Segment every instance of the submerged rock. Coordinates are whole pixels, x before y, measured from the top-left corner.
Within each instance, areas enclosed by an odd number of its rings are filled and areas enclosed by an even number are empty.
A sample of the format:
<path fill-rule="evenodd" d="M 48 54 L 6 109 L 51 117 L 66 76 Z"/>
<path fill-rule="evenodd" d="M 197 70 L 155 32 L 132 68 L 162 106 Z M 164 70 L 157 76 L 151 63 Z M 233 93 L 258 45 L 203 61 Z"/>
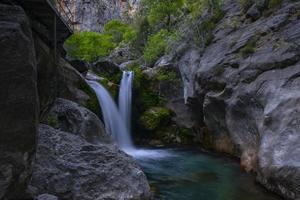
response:
<path fill-rule="evenodd" d="M 131 200 L 140 199 L 150 199 L 150 189 L 146 177 L 139 167 L 132 158 L 116 148 L 114 145 L 100 144 L 95 145 L 88 142 L 80 136 L 61 131 L 53 128 L 47 125 L 40 124 L 39 129 L 38 142 L 36 158 L 31 182 L 28 190 L 34 196 L 45 193 L 53 194 L 62 199 L 86 200 L 105 199 Z"/>

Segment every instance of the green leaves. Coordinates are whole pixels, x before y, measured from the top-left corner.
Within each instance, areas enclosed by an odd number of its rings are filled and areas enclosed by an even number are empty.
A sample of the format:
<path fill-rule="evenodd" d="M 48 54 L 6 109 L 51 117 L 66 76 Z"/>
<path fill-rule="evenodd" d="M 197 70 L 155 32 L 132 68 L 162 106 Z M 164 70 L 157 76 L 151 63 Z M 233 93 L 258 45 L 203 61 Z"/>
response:
<path fill-rule="evenodd" d="M 171 34 L 165 29 L 161 29 L 159 32 L 153 35 L 148 38 L 148 41 L 144 50 L 144 58 L 146 62 L 151 63 L 157 59 L 166 51 L 167 45 L 167 41 L 169 37 Z"/>
<path fill-rule="evenodd" d="M 168 26 L 172 25 L 171 24 L 171 19 L 172 15 L 176 15 L 181 9 L 184 4 L 184 1 L 182 0 L 163 0 L 165 1 L 157 0 L 149 0 L 143 2 L 144 6 L 146 6 L 148 9 L 148 20 L 151 26 L 155 26 L 158 24 L 162 22 L 166 22 L 164 23 Z"/>
<path fill-rule="evenodd" d="M 71 57 L 83 60 L 87 62 L 93 62 L 97 60 L 98 58 L 107 56 L 116 46 L 111 35 L 106 34 L 102 34 L 94 32 L 83 32 L 79 33 L 76 33 L 71 36 L 65 43 L 65 47 L 68 53 Z"/>
<path fill-rule="evenodd" d="M 65 47 L 69 55 L 74 58 L 83 60 L 87 62 L 93 62 L 102 57 L 108 56 L 112 50 L 116 47 L 121 43 L 128 43 L 136 38 L 136 31 L 132 27 L 117 20 L 112 20 L 105 25 L 104 29 L 104 33 L 90 32 L 81 32 L 73 34 L 70 38 L 65 41 Z"/>
<path fill-rule="evenodd" d="M 127 43 L 135 39 L 137 34 L 135 30 L 130 26 L 118 20 L 110 20 L 104 27 L 104 33 L 112 36 L 114 42 L 118 44 L 122 42 Z"/>

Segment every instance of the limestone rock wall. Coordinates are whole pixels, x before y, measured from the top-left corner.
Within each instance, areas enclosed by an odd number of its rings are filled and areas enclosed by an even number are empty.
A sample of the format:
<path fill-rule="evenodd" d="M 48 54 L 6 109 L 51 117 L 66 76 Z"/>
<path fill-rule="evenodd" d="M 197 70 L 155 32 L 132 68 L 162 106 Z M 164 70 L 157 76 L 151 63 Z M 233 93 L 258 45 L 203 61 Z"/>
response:
<path fill-rule="evenodd" d="M 56 199 L 55 195 L 61 198 L 70 199 L 150 199 L 150 189 L 146 177 L 134 160 L 119 150 L 105 130 L 102 122 L 99 117 L 100 111 L 96 96 L 84 79 L 84 74 L 81 74 L 61 57 L 57 56 L 56 63 L 54 59 L 54 51 L 45 38 L 40 37 L 38 33 L 32 32 L 32 28 L 38 23 L 37 19 L 29 18 L 21 7 L 9 5 L 0 4 L 0 100 L 0 200 L 21 199 L 48 198 L 46 193 L 51 193 L 49 198 Z"/>
<path fill-rule="evenodd" d="M 241 165 L 248 171 L 258 171 L 258 180 L 268 188 L 290 199 L 299 199 L 300 149 L 300 125 L 299 121 L 300 83 L 300 2 L 287 0 L 272 10 L 259 11 L 255 6 L 249 9 L 256 9 L 258 15 L 253 16 L 249 10 L 244 10 L 238 1 L 226 0 L 223 6 L 225 16 L 217 25 L 213 32 L 214 38 L 205 49 L 197 48 L 195 44 L 187 42 L 185 49 L 177 58 L 177 62 L 181 71 L 184 87 L 185 100 L 190 106 L 199 108 L 194 110 L 194 114 L 199 117 L 198 123 L 208 127 L 199 131 L 201 140 L 204 146 L 218 151 L 235 155 L 241 158 Z"/>
<path fill-rule="evenodd" d="M 31 172 L 31 165 L 35 148 L 38 119 L 39 105 L 37 87 L 37 70 L 35 53 L 35 49 L 33 43 L 33 38 L 28 20 L 23 10 L 17 6 L 9 6 L 0 4 L 0 95 L 0 187 L 0 199 L 14 199 L 24 197 L 23 194 Z"/>

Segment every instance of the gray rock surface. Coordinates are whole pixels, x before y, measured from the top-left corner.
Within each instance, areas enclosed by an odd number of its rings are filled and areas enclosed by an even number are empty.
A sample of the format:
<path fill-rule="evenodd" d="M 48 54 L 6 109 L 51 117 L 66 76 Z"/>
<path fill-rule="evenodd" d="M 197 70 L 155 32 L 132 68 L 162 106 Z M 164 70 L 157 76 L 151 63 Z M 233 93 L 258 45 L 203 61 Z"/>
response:
<path fill-rule="evenodd" d="M 11 6 L 0 4 L 0 95 L 0 186 L 0 199 L 11 199 L 24 198 L 24 190 L 30 175 L 32 158 L 35 148 L 35 141 L 37 129 L 38 117 L 38 103 L 36 62 L 32 35 L 27 17 L 22 9 L 17 6 Z"/>
<path fill-rule="evenodd" d="M 58 200 L 58 198 L 56 196 L 48 194 L 43 194 L 41 195 L 40 195 L 36 198 L 34 199 L 37 200 Z"/>
<path fill-rule="evenodd" d="M 58 130 L 46 125 L 40 124 L 39 128 L 38 145 L 35 163 L 31 183 L 29 189 L 30 193 L 34 196 L 45 193 L 50 193 L 56 195 L 59 199 L 90 200 L 114 199 L 119 200 L 142 199 L 149 199 L 150 195 L 150 189 L 144 174 L 132 158 L 119 150 L 113 145 L 100 144 L 96 145 L 89 143 L 81 136 L 72 134 Z"/>
<path fill-rule="evenodd" d="M 62 7 L 64 7 L 64 10 L 70 10 L 73 15 L 73 21 L 75 25 L 75 29 L 82 31 L 94 31 L 99 32 L 103 31 L 103 27 L 106 22 L 116 18 L 120 18 L 122 5 L 122 1 L 116 0 L 76 0 L 74 1 L 72 0 L 62 1 Z M 61 9 L 62 16 L 64 14 L 63 9 Z"/>
<path fill-rule="evenodd" d="M 268 16 L 263 16 L 253 22 L 248 21 L 243 10 L 237 1 L 226 0 L 223 8 L 226 14 L 218 24 L 213 33 L 215 37 L 210 45 L 198 53 L 194 50 L 184 51 L 177 61 L 184 83 L 185 98 L 189 104 L 189 99 L 200 109 L 194 110 L 194 114 L 199 116 L 199 124 L 204 123 L 208 128 L 208 136 L 202 141 L 210 144 L 211 148 L 221 152 L 229 153 L 240 157 L 242 166 L 248 171 L 257 171 L 259 181 L 269 189 L 289 199 L 300 199 L 300 139 L 299 135 L 300 131 L 300 105 L 300 24 L 299 15 L 300 1 L 285 1 Z M 231 24 L 234 20 L 239 26 Z"/>
<path fill-rule="evenodd" d="M 84 74 L 87 73 L 88 69 L 88 65 L 85 61 L 81 60 L 74 59 L 70 60 L 69 61 L 69 62 L 71 65 L 72 66 L 79 72 Z"/>
<path fill-rule="evenodd" d="M 62 131 L 68 132 L 77 135 L 79 135 L 89 142 L 94 144 L 105 143 L 112 143 L 111 138 L 107 135 L 103 124 L 100 120 L 94 113 L 82 106 L 74 102 L 64 99 L 58 98 L 55 102 L 48 115 L 46 123 L 53 127 Z"/>

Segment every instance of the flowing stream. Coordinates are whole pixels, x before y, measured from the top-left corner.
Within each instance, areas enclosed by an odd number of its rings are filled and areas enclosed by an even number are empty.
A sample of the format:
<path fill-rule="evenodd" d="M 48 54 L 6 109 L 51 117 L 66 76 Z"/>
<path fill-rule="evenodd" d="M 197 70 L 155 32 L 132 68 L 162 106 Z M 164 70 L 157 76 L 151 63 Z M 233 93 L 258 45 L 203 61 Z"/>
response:
<path fill-rule="evenodd" d="M 133 72 L 128 72 L 124 71 L 122 77 L 119 94 L 119 109 L 107 90 L 100 84 L 95 81 L 88 81 L 89 85 L 94 89 L 100 103 L 105 124 L 107 131 L 112 134 L 121 149 L 132 156 L 138 161 L 145 172 L 151 185 L 157 200 L 254 200 L 276 200 L 281 199 L 267 191 L 259 185 L 255 183 L 254 177 L 241 171 L 237 163 L 229 159 L 222 158 L 195 150 L 177 149 L 138 149 L 134 147 L 130 134 L 132 94 L 132 84 L 134 76 Z"/>

